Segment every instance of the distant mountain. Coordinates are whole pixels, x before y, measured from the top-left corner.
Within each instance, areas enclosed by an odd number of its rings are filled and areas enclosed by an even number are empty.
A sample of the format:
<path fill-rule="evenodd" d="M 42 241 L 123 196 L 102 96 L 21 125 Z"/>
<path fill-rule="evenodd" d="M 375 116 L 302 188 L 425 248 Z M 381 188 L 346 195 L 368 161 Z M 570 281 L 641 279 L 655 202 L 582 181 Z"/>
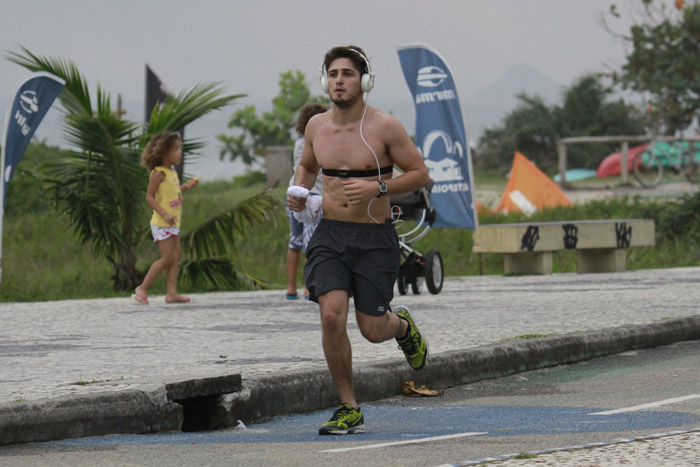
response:
<path fill-rule="evenodd" d="M 524 63 L 520 63 L 510 68 L 500 80 L 466 99 L 462 104 L 465 122 L 467 126 L 470 140 L 476 141 L 482 133 L 483 129 L 498 124 L 505 115 L 515 108 L 517 104 L 517 95 L 523 92 L 531 95 L 535 94 L 541 96 L 549 105 L 559 102 L 562 89 L 562 85 L 549 78 L 533 66 Z"/>
<path fill-rule="evenodd" d="M 516 96 L 522 92 L 539 95 L 550 105 L 560 102 L 560 95 L 563 87 L 531 65 L 521 63 L 510 68 L 503 77 L 493 84 L 471 95 L 462 88 L 458 88 L 464 120 L 470 141 L 476 142 L 485 128 L 498 124 L 505 115 L 514 109 L 517 104 Z M 401 101 L 379 102 L 374 102 L 378 107 L 395 115 L 404 125 L 410 134 L 415 134 L 415 110 L 413 102 L 409 98 Z"/>

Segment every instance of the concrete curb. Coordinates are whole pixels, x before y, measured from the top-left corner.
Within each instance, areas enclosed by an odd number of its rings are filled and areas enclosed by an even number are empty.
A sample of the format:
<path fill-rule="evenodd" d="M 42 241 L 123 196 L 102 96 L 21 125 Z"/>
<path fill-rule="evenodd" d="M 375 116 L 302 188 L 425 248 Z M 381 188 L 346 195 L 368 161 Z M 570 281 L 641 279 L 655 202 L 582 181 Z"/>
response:
<path fill-rule="evenodd" d="M 148 433 L 181 430 L 203 430 L 235 426 L 239 419 L 249 423 L 281 415 L 321 410 L 336 405 L 338 401 L 334 385 L 326 367 L 316 369 L 293 371 L 241 381 L 240 375 L 228 375 L 217 377 L 182 377 L 176 381 L 143 381 L 145 389 L 131 389 L 57 398 L 39 401 L 0 404 L 0 445 L 122 433 Z M 414 380 L 417 386 L 424 384 L 432 389 L 444 388 L 546 367 L 571 363 L 626 351 L 700 339 L 700 315 L 664 321 L 655 323 L 608 328 L 598 331 L 557 335 L 541 338 L 511 341 L 433 355 L 424 370 L 414 373 L 402 358 L 377 362 L 357 364 L 354 370 L 358 400 L 369 401 L 400 395 L 403 381 Z"/>
<path fill-rule="evenodd" d="M 79 396 L 67 396 L 35 402 L 26 402 L 0 405 L 0 445 L 53 440 L 68 438 L 104 435 L 118 433 L 146 433 L 179 430 L 183 419 L 183 409 L 179 404 L 167 400 L 164 390 L 150 393 L 139 390 L 123 390 L 125 391 L 98 393 Z"/>
<path fill-rule="evenodd" d="M 116 391 L 108 391 L 76 396 L 67 396 L 37 401 L 0 404 L 0 445 L 13 444 L 112 434 L 134 433 L 138 434 L 173 431 L 203 429 L 201 417 L 209 414 L 204 408 L 214 405 L 219 395 L 241 389 L 241 376 L 237 374 L 209 377 L 184 376 L 163 378 L 159 381 L 148 379 L 127 381 L 140 389 L 127 389 Z"/>
<path fill-rule="evenodd" d="M 359 401 L 373 401 L 402 394 L 402 382 L 412 380 L 419 386 L 424 384 L 431 389 L 445 388 L 547 367 L 573 363 L 597 357 L 638 349 L 655 347 L 683 341 L 700 339 L 700 315 L 648 324 L 624 326 L 583 333 L 576 333 L 507 342 L 442 353 L 431 357 L 427 366 L 419 372 L 415 372 L 402 360 L 390 360 L 356 365 L 354 371 L 355 386 Z M 315 411 L 334 406 L 339 403 L 333 382 L 326 368 L 307 371 L 294 371 L 245 380 L 241 392 L 220 396 L 219 406 L 210 421 L 210 429 L 236 425 L 238 419 L 248 423 L 286 414 Z"/>

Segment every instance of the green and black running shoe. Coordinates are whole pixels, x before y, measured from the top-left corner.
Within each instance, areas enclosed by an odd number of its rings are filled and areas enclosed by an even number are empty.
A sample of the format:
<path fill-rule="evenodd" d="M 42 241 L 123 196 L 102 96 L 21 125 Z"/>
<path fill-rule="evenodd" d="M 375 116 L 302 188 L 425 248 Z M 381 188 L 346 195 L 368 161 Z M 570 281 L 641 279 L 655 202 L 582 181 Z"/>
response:
<path fill-rule="evenodd" d="M 399 306 L 395 308 L 395 314 L 408 322 L 408 335 L 403 339 L 397 339 L 400 348 L 403 352 L 410 366 L 415 370 L 419 370 L 423 368 L 427 361 L 429 351 L 428 346 L 428 342 L 420 332 L 413 319 L 409 311 L 406 307 Z"/>
<path fill-rule="evenodd" d="M 364 423 L 364 419 L 360 408 L 354 409 L 351 405 L 346 403 L 339 406 L 329 421 L 323 424 L 319 430 L 319 435 L 341 435 L 365 432 Z"/>

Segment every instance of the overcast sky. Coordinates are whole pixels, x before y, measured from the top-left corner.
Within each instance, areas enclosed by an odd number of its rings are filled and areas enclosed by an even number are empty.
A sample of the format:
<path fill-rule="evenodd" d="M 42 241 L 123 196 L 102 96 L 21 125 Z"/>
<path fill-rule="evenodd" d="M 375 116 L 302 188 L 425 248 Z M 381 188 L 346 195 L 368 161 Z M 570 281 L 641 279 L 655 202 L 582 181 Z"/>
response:
<path fill-rule="evenodd" d="M 114 96 L 120 93 L 125 101 L 144 101 L 144 67 L 147 62 L 170 90 L 176 92 L 200 82 L 221 81 L 229 93 L 248 93 L 252 102 L 267 101 L 277 94 L 279 73 L 295 68 L 305 72 L 314 93 L 318 93 L 317 76 L 323 54 L 334 45 L 358 44 L 366 50 L 377 78 L 370 102 L 387 102 L 411 98 L 398 61 L 396 46 L 412 43 L 426 43 L 436 49 L 451 66 L 460 98 L 465 99 L 501 78 L 508 69 L 518 63 L 530 64 L 555 81 L 566 86 L 583 73 L 618 67 L 624 62 L 625 46 L 602 28 L 599 17 L 616 1 L 625 18 L 610 22 L 619 33 L 629 31 L 628 5 L 638 0 L 198 0 L 61 0 L 4 0 L 0 38 L 3 57 L 0 61 L 0 102 L 6 102 L 27 71 L 4 59 L 7 51 L 18 51 L 21 44 L 39 55 L 71 59 L 85 75 L 92 88 L 98 82 Z M 142 111 L 129 117 L 137 121 L 143 118 Z"/>
<path fill-rule="evenodd" d="M 379 100 L 404 98 L 409 95 L 398 62 L 396 46 L 409 43 L 427 43 L 436 49 L 450 63 L 461 94 L 466 96 L 498 79 L 508 68 L 522 61 L 534 66 L 556 81 L 566 85 L 579 74 L 623 62 L 624 46 L 599 26 L 599 18 L 614 0 L 229 0 L 225 1 L 201 0 L 177 1 L 169 0 L 27 0 L 3 2 L 0 43 L 4 52 L 17 50 L 20 44 L 41 55 L 67 58 L 74 61 L 92 84 L 99 81 L 109 92 L 122 94 L 128 100 L 144 99 L 144 63 L 148 63 L 168 86 L 176 90 L 201 82 L 222 81 L 231 92 L 244 92 L 256 99 L 276 95 L 278 73 L 294 68 L 315 79 L 324 52 L 332 46 L 352 43 L 365 48 L 377 77 L 375 93 Z M 8 95 L 27 72 L 4 59 L 0 65 L 0 92 Z M 630 27 L 623 19 L 613 24 L 624 32 Z M 625 6 L 629 0 L 616 0 Z"/>

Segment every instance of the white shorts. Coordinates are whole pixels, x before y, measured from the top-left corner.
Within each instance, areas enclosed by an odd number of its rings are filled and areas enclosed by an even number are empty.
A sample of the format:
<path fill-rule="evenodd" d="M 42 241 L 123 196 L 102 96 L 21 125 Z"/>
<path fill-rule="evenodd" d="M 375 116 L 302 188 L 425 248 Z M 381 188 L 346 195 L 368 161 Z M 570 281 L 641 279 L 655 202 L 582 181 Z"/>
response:
<path fill-rule="evenodd" d="M 171 237 L 176 237 L 180 235 L 180 227 L 166 227 L 158 226 L 151 224 L 151 229 L 154 240 L 154 242 L 159 242 Z"/>

